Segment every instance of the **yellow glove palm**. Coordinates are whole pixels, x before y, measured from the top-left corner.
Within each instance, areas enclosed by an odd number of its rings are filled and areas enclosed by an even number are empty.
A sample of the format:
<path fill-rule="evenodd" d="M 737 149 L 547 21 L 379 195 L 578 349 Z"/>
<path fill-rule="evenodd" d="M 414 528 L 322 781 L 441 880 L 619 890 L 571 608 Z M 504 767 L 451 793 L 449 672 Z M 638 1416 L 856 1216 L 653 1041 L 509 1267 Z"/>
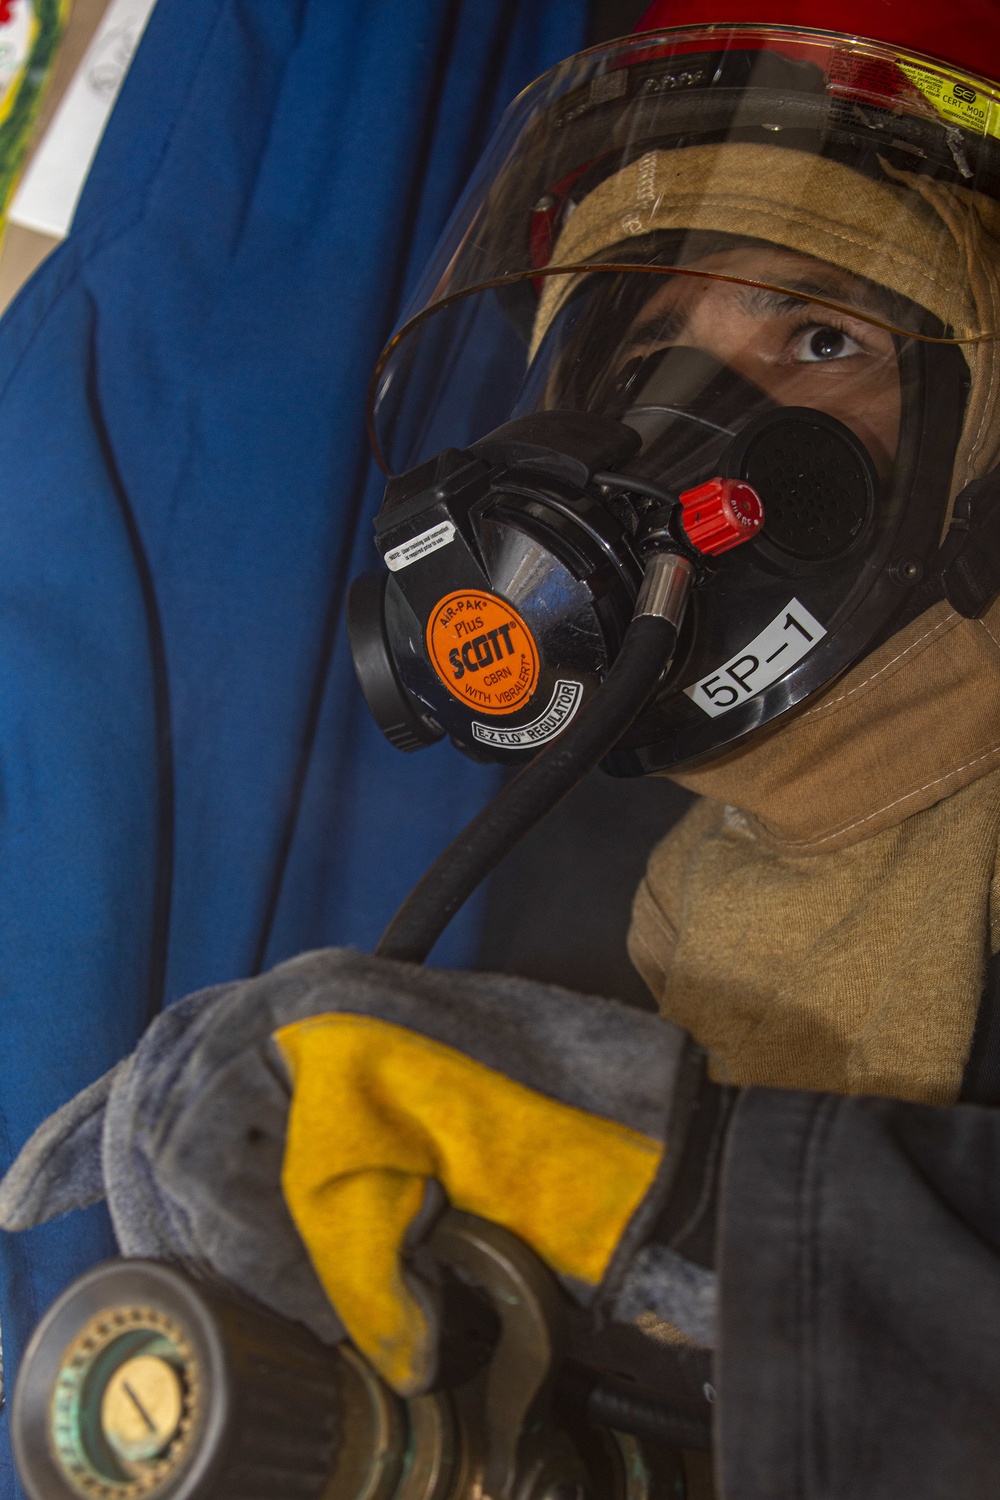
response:
<path fill-rule="evenodd" d="M 455 1207 L 494 1221 L 518 1235 L 558 1274 L 594 1288 L 599 1285 L 625 1228 L 654 1183 L 664 1144 L 626 1126 L 545 1096 L 441 1043 L 389 1022 L 350 1014 L 324 1014 L 280 1028 L 274 1036 L 291 1074 L 293 1092 L 282 1178 L 283 1194 L 322 1283 L 356 1346 L 402 1395 L 423 1388 L 433 1366 L 432 1334 L 426 1313 L 405 1280 L 401 1260 L 408 1231 L 424 1205 L 428 1181 L 436 1178 Z"/>

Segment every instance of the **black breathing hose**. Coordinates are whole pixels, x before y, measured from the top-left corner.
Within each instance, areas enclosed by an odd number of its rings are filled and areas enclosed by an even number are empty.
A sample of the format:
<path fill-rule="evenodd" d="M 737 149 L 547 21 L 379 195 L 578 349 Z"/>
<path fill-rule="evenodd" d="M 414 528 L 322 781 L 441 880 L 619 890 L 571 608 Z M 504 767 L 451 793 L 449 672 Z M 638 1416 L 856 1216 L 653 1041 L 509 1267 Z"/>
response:
<path fill-rule="evenodd" d="M 599 688 L 564 732 L 529 762 L 462 831 L 438 857 L 404 901 L 383 934 L 374 952 L 380 956 L 421 964 L 456 913 L 482 881 L 523 837 L 598 764 L 640 714 L 670 663 L 677 643 L 678 625 L 671 619 L 656 613 L 637 613 L 628 626 L 620 651 Z"/>

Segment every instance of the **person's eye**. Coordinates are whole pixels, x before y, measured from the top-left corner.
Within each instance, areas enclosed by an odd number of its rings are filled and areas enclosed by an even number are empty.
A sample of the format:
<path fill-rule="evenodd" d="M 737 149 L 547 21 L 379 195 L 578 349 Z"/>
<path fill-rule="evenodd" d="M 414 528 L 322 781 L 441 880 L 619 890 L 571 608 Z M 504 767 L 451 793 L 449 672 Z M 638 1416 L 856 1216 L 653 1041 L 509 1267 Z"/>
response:
<path fill-rule="evenodd" d="M 863 352 L 859 343 L 842 330 L 831 326 L 813 326 L 803 331 L 793 345 L 793 358 L 800 362 L 827 362 L 844 358 Z"/>

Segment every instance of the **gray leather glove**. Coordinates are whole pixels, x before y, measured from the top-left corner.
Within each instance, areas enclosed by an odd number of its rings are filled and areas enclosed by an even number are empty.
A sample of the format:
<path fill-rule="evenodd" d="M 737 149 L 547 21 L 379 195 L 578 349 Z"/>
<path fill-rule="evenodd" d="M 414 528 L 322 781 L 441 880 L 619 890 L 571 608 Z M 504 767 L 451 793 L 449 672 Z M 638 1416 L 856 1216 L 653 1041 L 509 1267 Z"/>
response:
<path fill-rule="evenodd" d="M 715 1309 L 715 1275 L 664 1244 L 653 1244 L 682 1155 L 680 1148 L 700 1085 L 701 1058 L 684 1034 L 656 1017 L 608 1001 L 513 977 L 420 968 L 337 949 L 303 955 L 260 977 L 209 989 L 178 1002 L 153 1023 L 132 1055 L 42 1123 L 0 1185 L 0 1227 L 26 1229 L 62 1212 L 106 1198 L 122 1254 L 174 1260 L 204 1278 L 230 1283 L 333 1343 L 345 1333 L 286 1206 L 280 1185 L 293 1083 L 273 1033 L 310 1017 L 344 1015 L 374 1018 L 448 1047 L 546 1098 L 667 1144 L 656 1180 L 622 1237 L 596 1300 L 613 1319 L 670 1323 L 699 1344 L 711 1344 Z M 434 1300 L 411 1263 L 407 1282 L 433 1320 Z M 410 1249 L 444 1200 L 438 1191 L 410 1235 Z M 581 1301 L 588 1301 L 587 1289 L 569 1280 L 566 1288 Z"/>

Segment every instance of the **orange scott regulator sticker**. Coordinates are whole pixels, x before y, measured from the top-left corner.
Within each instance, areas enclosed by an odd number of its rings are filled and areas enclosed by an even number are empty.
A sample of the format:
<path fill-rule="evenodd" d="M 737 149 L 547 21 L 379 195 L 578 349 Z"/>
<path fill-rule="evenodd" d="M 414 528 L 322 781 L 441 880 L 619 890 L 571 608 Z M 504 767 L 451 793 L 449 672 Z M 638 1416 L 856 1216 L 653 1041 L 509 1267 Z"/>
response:
<path fill-rule="evenodd" d="M 454 696 L 469 707 L 486 714 L 511 714 L 532 695 L 539 677 L 538 649 L 527 625 L 515 609 L 495 594 L 458 590 L 442 598 L 432 611 L 426 630 L 426 641 L 429 657 L 440 679 Z"/>

